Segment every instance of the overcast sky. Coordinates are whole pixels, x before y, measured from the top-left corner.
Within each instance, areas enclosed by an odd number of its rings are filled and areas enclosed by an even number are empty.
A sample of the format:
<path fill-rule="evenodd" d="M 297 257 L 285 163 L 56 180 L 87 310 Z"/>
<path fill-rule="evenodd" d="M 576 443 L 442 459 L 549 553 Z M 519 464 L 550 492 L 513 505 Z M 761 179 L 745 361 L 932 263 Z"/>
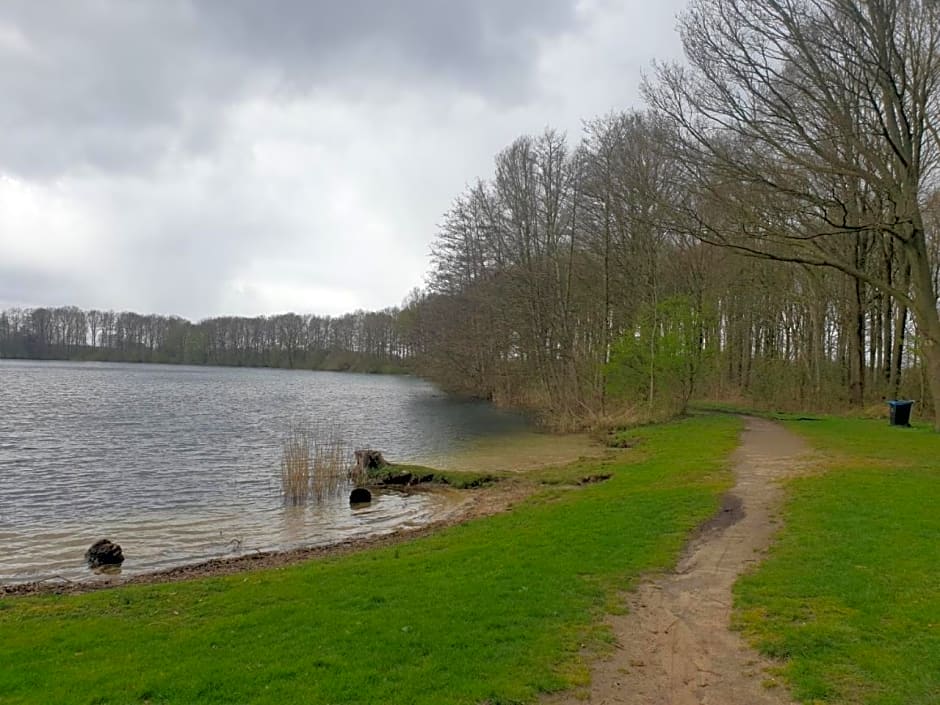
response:
<path fill-rule="evenodd" d="M 0 18 L 0 306 L 66 305 L 201 317 L 296 312 L 331 314 L 396 305 L 425 278 L 430 243 L 444 211 L 466 184 L 491 174 L 494 154 L 518 136 L 557 126 L 576 142 L 583 119 L 641 104 L 637 85 L 653 59 L 678 58 L 681 49 L 673 27 L 683 0 L 331 0 L 60 0 L 2 0 Z"/>

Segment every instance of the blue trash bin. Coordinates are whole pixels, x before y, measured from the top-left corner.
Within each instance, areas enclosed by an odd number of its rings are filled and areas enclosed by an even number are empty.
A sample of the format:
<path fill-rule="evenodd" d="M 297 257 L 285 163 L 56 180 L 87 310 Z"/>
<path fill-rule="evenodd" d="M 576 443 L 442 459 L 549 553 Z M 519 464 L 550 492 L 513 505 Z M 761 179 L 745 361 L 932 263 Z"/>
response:
<path fill-rule="evenodd" d="M 892 400 L 887 402 L 890 409 L 890 425 L 895 426 L 902 426 L 909 427 L 911 412 L 914 401 L 908 400 Z"/>

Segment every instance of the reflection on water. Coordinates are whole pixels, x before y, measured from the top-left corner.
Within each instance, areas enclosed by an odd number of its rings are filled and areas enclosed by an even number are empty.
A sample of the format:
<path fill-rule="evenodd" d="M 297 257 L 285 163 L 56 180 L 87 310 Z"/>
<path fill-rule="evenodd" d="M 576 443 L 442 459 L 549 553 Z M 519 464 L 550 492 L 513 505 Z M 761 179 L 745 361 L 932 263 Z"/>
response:
<path fill-rule="evenodd" d="M 296 371 L 113 364 L 0 361 L 0 581 L 21 581 L 56 575 L 72 579 L 90 576 L 82 564 L 83 553 L 93 541 L 104 536 L 122 545 L 126 558 L 122 573 L 132 574 L 239 552 L 328 543 L 429 521 L 445 498 L 435 494 L 379 493 L 368 507 L 353 510 L 342 496 L 320 508 L 284 507 L 280 501 L 279 468 L 281 442 L 293 418 L 331 425 L 353 446 L 380 448 L 390 459 L 431 464 L 480 439 L 525 428 L 523 419 L 483 404 L 460 402 L 441 394 L 431 385 L 413 378 Z"/>

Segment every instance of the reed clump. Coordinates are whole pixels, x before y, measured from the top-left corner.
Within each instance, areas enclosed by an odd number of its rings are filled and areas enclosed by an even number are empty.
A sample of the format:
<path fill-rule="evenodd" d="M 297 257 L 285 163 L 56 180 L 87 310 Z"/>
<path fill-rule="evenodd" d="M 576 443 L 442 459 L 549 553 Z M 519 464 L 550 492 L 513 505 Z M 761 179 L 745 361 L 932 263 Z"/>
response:
<path fill-rule="evenodd" d="M 286 504 L 297 506 L 306 504 L 312 499 L 320 503 L 326 498 L 339 495 L 350 487 L 358 479 L 351 447 L 332 429 L 314 427 L 292 422 L 283 445 L 281 464 L 281 479 L 282 495 Z"/>
<path fill-rule="evenodd" d="M 285 503 L 292 505 L 301 505 L 306 503 L 310 494 L 312 467 L 310 441 L 310 436 L 305 429 L 293 423 L 283 444 L 281 464 L 281 481 L 282 493 Z"/>

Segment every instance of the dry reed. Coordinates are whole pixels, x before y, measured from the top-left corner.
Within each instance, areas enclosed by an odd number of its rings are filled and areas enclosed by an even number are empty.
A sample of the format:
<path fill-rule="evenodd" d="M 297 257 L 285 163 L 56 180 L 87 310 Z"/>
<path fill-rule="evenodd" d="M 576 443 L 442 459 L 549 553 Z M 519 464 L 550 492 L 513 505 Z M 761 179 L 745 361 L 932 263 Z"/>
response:
<path fill-rule="evenodd" d="M 313 497 L 318 503 L 326 498 L 339 495 L 359 479 L 353 461 L 351 448 L 332 428 L 327 430 L 298 423 L 292 423 L 283 446 L 281 469 L 282 493 L 285 503 L 292 505 L 304 505 Z"/>

